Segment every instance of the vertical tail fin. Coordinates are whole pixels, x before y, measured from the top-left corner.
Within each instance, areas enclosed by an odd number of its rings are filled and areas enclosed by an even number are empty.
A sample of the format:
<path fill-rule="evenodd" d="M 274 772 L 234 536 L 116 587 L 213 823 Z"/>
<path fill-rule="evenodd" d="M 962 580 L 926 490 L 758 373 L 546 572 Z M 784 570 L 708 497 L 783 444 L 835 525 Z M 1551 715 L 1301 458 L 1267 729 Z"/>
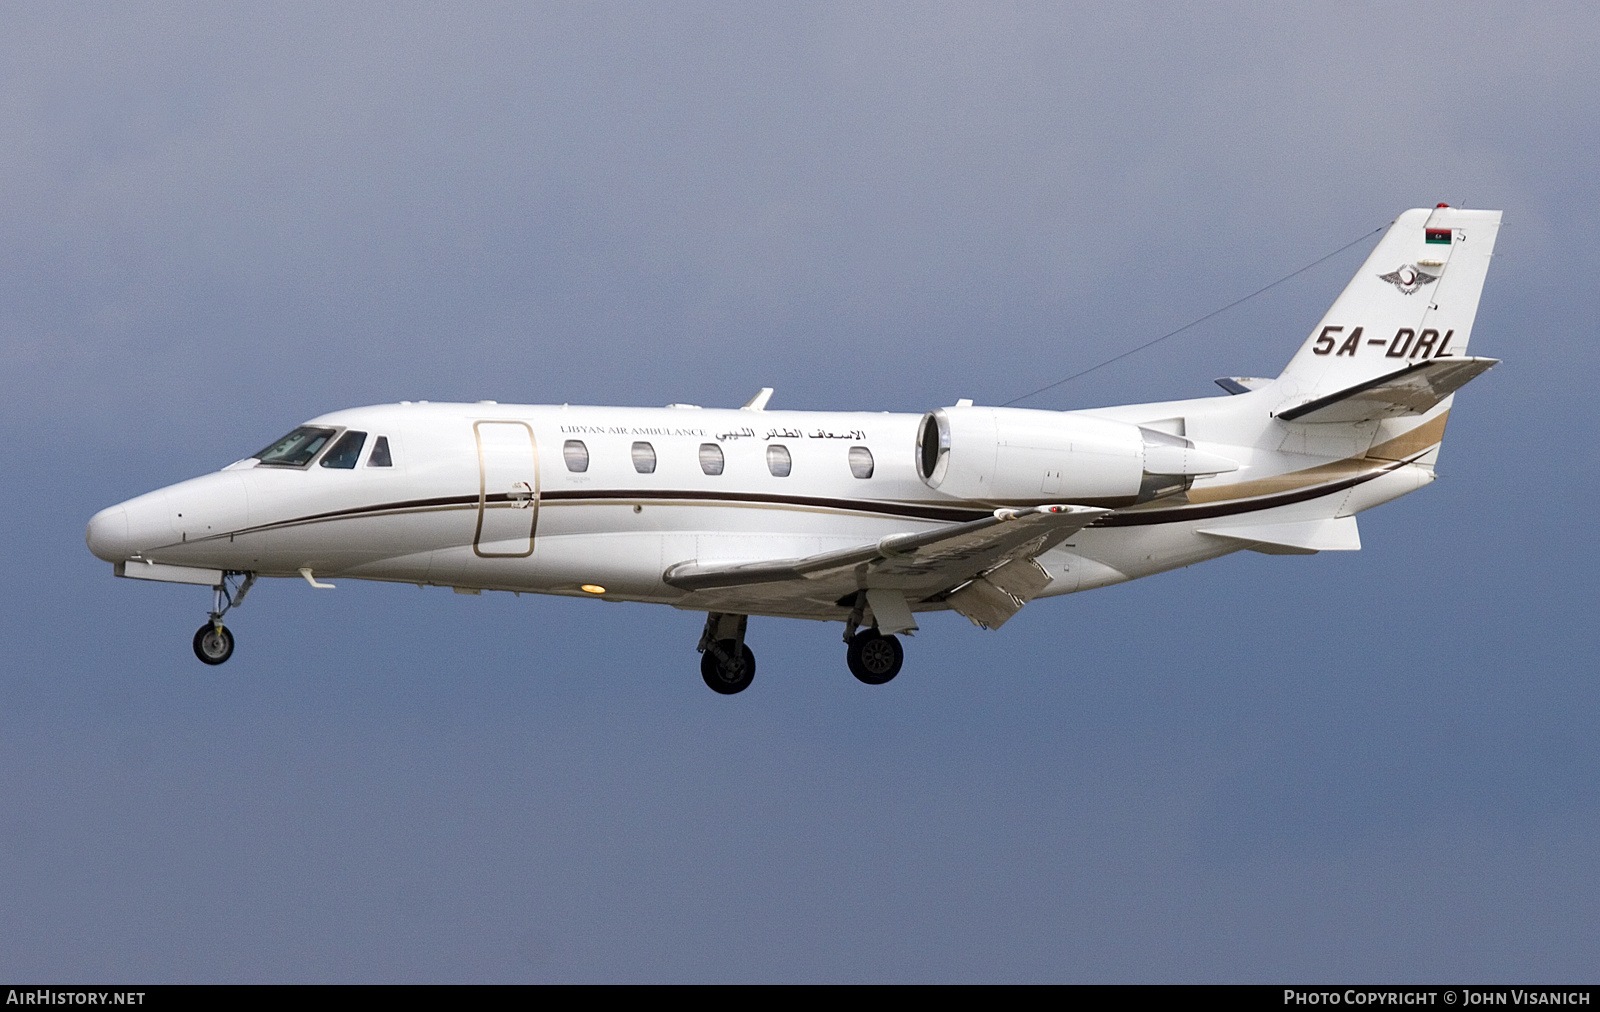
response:
<path fill-rule="evenodd" d="M 1361 268 L 1276 381 L 1284 398 L 1305 401 L 1335 393 L 1429 360 L 1466 356 L 1473 323 L 1501 219 L 1500 211 L 1458 209 L 1441 206 L 1407 210 L 1395 220 Z"/>

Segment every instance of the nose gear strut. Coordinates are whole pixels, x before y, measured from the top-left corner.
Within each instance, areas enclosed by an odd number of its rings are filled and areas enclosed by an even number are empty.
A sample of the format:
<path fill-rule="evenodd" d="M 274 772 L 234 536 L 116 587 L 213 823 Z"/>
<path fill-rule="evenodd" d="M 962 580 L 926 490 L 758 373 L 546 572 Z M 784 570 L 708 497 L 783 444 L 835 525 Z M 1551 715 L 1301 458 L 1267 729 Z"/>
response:
<path fill-rule="evenodd" d="M 222 623 L 223 616 L 229 611 L 241 605 L 257 578 L 254 572 L 227 571 L 223 574 L 222 582 L 213 587 L 213 607 L 208 616 L 208 620 L 196 633 L 193 640 L 193 650 L 198 659 L 209 665 L 220 665 L 230 658 L 234 648 L 234 636 Z"/>

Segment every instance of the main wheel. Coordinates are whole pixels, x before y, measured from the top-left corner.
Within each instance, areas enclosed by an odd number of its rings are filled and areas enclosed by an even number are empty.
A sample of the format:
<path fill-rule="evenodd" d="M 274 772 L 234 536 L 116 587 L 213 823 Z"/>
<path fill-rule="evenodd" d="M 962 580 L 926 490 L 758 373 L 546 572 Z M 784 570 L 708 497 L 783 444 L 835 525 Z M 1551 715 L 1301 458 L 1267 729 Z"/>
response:
<path fill-rule="evenodd" d="M 881 634 L 874 629 L 860 631 L 850 640 L 847 651 L 847 663 L 852 674 L 863 683 L 874 685 L 887 683 L 897 675 L 903 663 L 903 650 L 896 636 Z"/>
<path fill-rule="evenodd" d="M 196 633 L 193 640 L 193 650 L 198 659 L 209 665 L 220 665 L 229 659 L 234 649 L 234 639 L 231 633 L 226 627 L 207 622 Z"/>
<path fill-rule="evenodd" d="M 711 644 L 702 655 L 701 664 L 702 677 L 708 687 L 721 694 L 732 694 L 740 692 L 750 685 L 756 668 L 755 658 L 748 645 L 736 644 L 736 640 L 726 639 Z"/>

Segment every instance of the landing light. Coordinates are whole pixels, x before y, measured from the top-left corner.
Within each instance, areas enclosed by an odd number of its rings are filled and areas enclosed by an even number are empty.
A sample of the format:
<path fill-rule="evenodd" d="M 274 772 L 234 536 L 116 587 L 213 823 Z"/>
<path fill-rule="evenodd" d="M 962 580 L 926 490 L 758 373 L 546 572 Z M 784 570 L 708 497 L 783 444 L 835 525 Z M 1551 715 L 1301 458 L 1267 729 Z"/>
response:
<path fill-rule="evenodd" d="M 592 594 L 603 594 L 607 591 L 603 586 L 592 584 L 585 584 L 580 587 L 582 591 Z"/>

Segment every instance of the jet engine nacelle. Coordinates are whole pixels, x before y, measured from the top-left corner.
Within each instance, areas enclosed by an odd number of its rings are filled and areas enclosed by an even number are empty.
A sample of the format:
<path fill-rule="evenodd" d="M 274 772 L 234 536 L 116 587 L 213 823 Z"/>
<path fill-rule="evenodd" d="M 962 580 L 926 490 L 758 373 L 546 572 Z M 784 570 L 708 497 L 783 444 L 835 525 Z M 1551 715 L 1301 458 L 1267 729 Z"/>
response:
<path fill-rule="evenodd" d="M 932 488 L 959 498 L 998 502 L 1051 501 L 1089 505 L 1125 505 L 1187 490 L 1195 476 L 1236 470 L 1237 462 L 1195 449 L 1190 440 L 1128 423 L 1075 414 L 1025 409 L 959 406 L 930 411 L 919 426 L 916 459 L 919 476 Z"/>

